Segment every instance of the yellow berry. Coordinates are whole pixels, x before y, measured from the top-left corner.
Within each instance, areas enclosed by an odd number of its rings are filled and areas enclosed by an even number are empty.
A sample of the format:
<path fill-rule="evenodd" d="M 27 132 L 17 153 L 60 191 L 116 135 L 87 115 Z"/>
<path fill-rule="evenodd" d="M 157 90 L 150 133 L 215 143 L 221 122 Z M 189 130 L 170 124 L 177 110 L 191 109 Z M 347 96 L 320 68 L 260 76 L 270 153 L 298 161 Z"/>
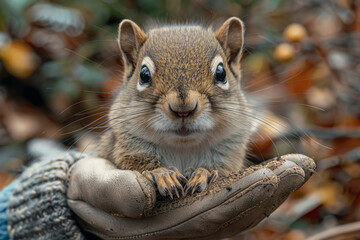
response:
<path fill-rule="evenodd" d="M 277 60 L 283 62 L 288 61 L 292 59 L 293 59 L 295 52 L 294 47 L 290 44 L 286 43 L 282 43 L 275 48 L 274 55 Z"/>
<path fill-rule="evenodd" d="M 3 62 L 5 68 L 9 73 L 18 78 L 24 79 L 30 76 L 36 69 L 38 65 L 39 61 L 37 56 L 29 45 L 21 41 L 17 40 L 13 40 L 12 42 L 4 46 L 0 50 L 0 57 Z"/>
<path fill-rule="evenodd" d="M 295 23 L 288 25 L 284 31 L 283 35 L 286 40 L 292 42 L 300 42 L 304 40 L 306 38 L 307 34 L 306 30 L 303 25 Z"/>

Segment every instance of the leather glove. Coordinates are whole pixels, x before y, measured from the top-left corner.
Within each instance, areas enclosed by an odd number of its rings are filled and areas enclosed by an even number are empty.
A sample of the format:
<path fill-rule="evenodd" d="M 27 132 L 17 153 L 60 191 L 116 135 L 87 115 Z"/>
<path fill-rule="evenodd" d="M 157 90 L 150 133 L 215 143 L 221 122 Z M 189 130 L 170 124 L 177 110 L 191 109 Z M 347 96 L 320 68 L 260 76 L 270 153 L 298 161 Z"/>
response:
<path fill-rule="evenodd" d="M 98 158 L 89 158 L 80 160 L 69 169 L 68 178 L 69 183 L 68 192 L 68 204 L 78 217 L 79 224 L 86 230 L 104 239 L 214 239 L 229 237 L 253 227 L 270 214 L 294 191 L 303 185 L 314 172 L 315 164 L 313 160 L 303 155 L 297 154 L 289 154 L 281 157 L 272 159 L 263 163 L 232 174 L 226 177 L 218 178 L 206 191 L 174 200 L 157 198 L 155 190 L 149 181 L 139 173 L 135 171 L 119 170 L 109 161 Z"/>

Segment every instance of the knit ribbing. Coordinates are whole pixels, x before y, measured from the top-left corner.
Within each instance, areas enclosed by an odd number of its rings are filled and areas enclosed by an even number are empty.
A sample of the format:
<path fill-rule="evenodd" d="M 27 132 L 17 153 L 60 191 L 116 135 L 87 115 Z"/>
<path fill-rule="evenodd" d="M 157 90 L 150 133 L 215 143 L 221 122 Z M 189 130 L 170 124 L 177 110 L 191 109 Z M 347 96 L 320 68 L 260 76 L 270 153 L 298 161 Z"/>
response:
<path fill-rule="evenodd" d="M 59 157 L 43 158 L 32 165 L 23 172 L 15 189 L 10 199 L 8 211 L 8 229 L 12 239 L 31 239 L 47 240 L 50 239 L 85 239 L 74 219 L 74 216 L 67 204 L 66 192 L 67 190 L 67 172 L 71 165 L 85 156 L 79 153 L 71 152 L 67 152 Z"/>
<path fill-rule="evenodd" d="M 20 181 L 16 180 L 9 185 L 3 189 L 0 193 L 0 240 L 9 240 L 10 238 L 7 228 L 7 223 L 8 223 L 7 219 L 7 215 L 6 212 L 8 208 L 10 198 L 15 188 L 15 187 L 19 182 Z"/>

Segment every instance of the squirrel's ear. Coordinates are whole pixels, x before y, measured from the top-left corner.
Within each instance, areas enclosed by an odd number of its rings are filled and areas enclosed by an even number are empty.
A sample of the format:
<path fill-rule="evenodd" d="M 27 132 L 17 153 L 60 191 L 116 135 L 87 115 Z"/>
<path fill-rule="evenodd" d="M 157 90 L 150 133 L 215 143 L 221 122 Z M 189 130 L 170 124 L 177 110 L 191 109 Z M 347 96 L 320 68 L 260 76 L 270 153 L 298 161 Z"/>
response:
<path fill-rule="evenodd" d="M 216 35 L 217 40 L 219 41 L 226 54 L 229 63 L 235 63 L 235 64 L 239 63 L 242 55 L 244 40 L 244 27 L 243 23 L 239 18 L 235 17 L 231 17 L 223 23 L 223 24 L 217 32 Z"/>
<path fill-rule="evenodd" d="M 140 48 L 146 40 L 146 34 L 142 31 L 140 27 L 132 21 L 126 19 L 121 22 L 119 26 L 119 33 L 118 40 L 121 52 L 125 61 L 127 61 L 123 64 L 129 64 L 135 67 L 137 54 Z"/>

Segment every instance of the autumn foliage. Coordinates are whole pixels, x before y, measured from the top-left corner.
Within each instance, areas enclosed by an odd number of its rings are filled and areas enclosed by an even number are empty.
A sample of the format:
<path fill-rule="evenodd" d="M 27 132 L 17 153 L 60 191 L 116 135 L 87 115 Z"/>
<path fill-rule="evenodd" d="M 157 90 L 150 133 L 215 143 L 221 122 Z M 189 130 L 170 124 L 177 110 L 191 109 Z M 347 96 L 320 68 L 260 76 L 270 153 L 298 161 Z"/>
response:
<path fill-rule="evenodd" d="M 355 0 L 305 1 L 300 0 L 288 1 L 283 0 L 269 1 L 262 0 L 244 1 L 235 0 L 221 1 L 199 0 L 179 1 L 152 0 L 100 1 L 41 1 L 25 0 L 21 1 L 3 0 L 0 6 L 0 189 L 15 178 L 22 166 L 28 164 L 26 153 L 26 143 L 33 138 L 51 138 L 62 142 L 68 147 L 74 147 L 86 152 L 97 139 L 97 135 L 106 128 L 106 116 L 113 94 L 122 84 L 122 65 L 116 40 L 118 23 L 128 17 L 143 26 L 152 19 L 163 21 L 185 22 L 190 20 L 216 23 L 231 16 L 241 17 L 246 25 L 245 50 L 242 62 L 242 87 L 249 98 L 251 107 L 255 110 L 254 119 L 262 123 L 262 128 L 253 136 L 249 157 L 254 163 L 288 153 L 302 153 L 314 158 L 318 166 L 318 170 L 305 186 L 295 193 L 269 218 L 253 230 L 233 238 L 250 240 L 267 239 L 299 240 L 338 226 L 360 223 L 360 14 L 360 2 Z M 360 228 L 335 239 L 360 239 Z"/>

